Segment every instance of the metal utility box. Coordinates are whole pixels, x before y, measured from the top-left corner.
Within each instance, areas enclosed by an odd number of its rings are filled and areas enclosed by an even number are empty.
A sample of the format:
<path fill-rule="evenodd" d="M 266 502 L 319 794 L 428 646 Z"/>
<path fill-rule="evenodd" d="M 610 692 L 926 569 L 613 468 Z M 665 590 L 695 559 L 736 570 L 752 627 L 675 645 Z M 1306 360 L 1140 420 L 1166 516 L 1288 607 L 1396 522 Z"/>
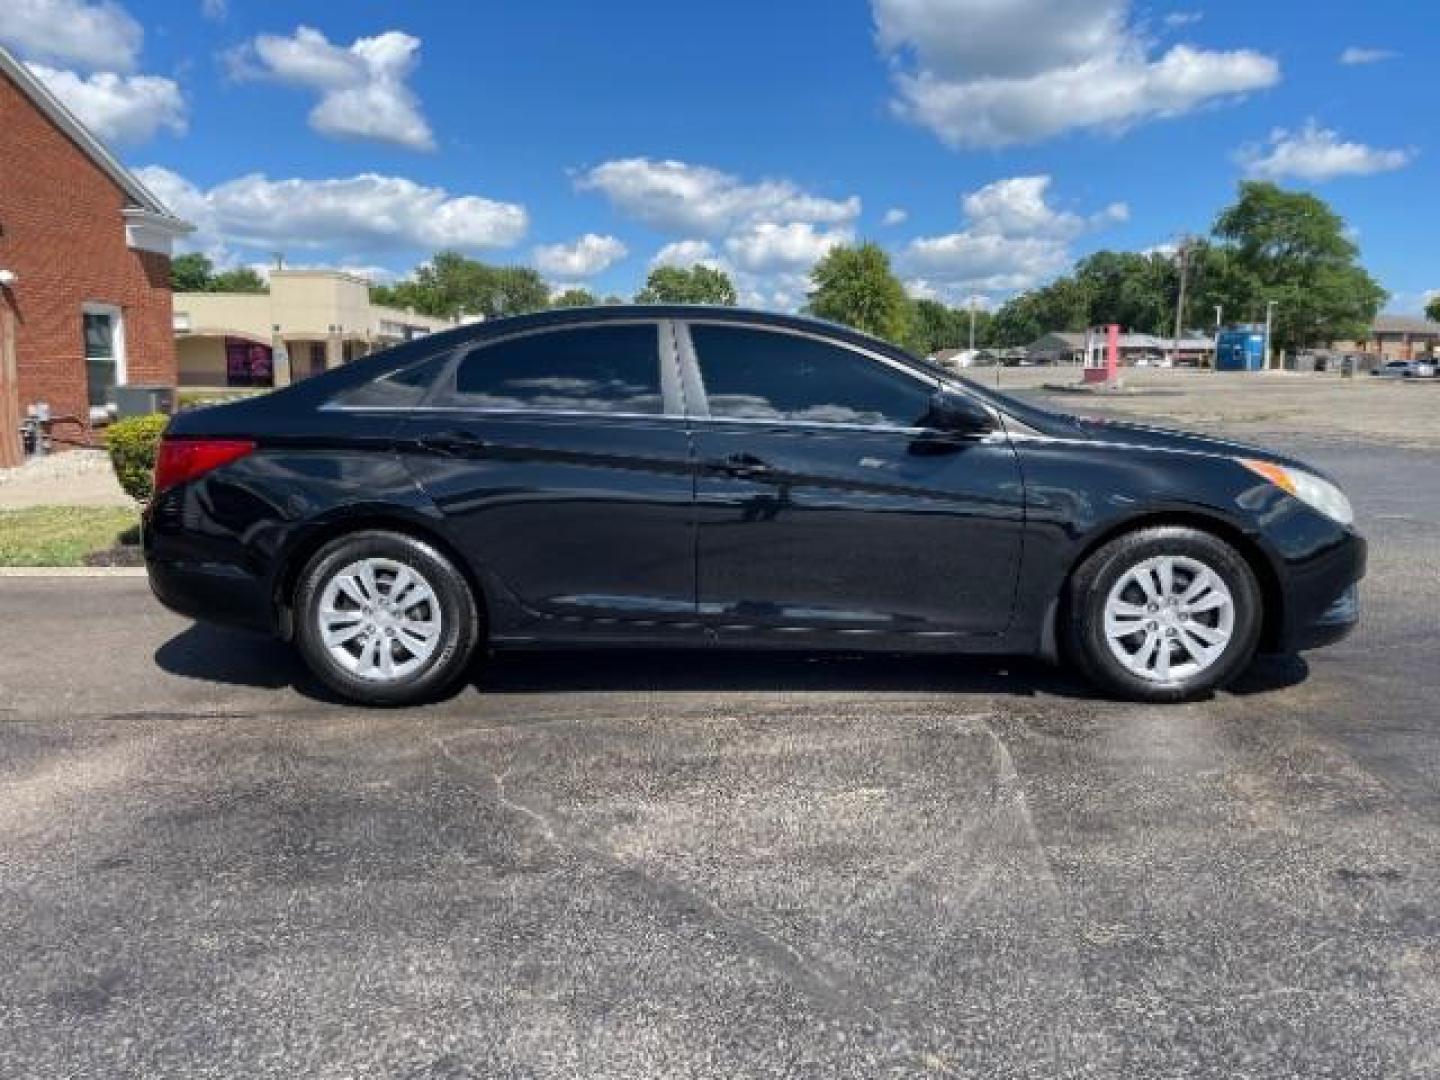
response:
<path fill-rule="evenodd" d="M 1220 371 L 1262 371 L 1265 363 L 1265 335 L 1263 330 L 1243 328 L 1223 331 L 1217 336 L 1216 351 L 1216 369 Z"/>
<path fill-rule="evenodd" d="M 121 419 L 154 413 L 173 414 L 175 407 L 175 387 L 160 385 L 128 384 L 115 387 L 116 416 Z"/>

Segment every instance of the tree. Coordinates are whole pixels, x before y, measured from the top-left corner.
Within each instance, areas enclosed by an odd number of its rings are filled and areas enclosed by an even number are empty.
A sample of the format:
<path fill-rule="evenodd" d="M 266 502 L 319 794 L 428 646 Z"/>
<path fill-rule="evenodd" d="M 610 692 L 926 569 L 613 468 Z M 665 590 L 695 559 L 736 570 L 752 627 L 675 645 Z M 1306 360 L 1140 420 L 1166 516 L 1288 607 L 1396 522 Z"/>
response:
<path fill-rule="evenodd" d="M 1431 298 L 1426 306 L 1425 311 L 1426 316 L 1430 321 L 1440 322 L 1440 293 Z"/>
<path fill-rule="evenodd" d="M 174 292 L 199 292 L 208 291 L 213 275 L 213 265 L 210 259 L 202 253 L 192 252 L 174 257 L 171 261 L 171 284 Z"/>
<path fill-rule="evenodd" d="M 372 287 L 371 296 L 376 303 L 415 310 L 434 317 L 480 316 L 494 318 L 546 309 L 549 305 L 549 291 L 539 273 L 532 268 L 520 266 L 495 266 L 471 259 L 453 251 L 439 252 L 427 263 L 417 268 L 413 279 L 392 285 Z"/>
<path fill-rule="evenodd" d="M 971 312 L 968 308 L 956 309 L 929 298 L 912 301 L 909 314 L 909 326 L 904 344 L 918 355 L 928 356 L 947 349 L 966 349 L 970 343 Z M 978 308 L 974 313 L 975 325 L 974 341 L 978 349 L 989 342 L 991 313 Z"/>
<path fill-rule="evenodd" d="M 1363 339 L 1388 294 L 1358 262 L 1359 249 L 1347 235 L 1344 221 L 1322 199 L 1307 193 L 1286 191 L 1269 182 L 1242 182 L 1238 200 L 1219 214 L 1212 231 L 1223 253 L 1218 291 L 1233 317 L 1262 322 L 1268 302 L 1276 303 L 1273 339 L 1278 348 L 1296 350 L 1333 341 Z"/>
<path fill-rule="evenodd" d="M 1085 326 L 1116 324 L 1129 331 L 1167 336 L 1172 335 L 1178 289 L 1178 271 L 1174 260 L 1159 254 L 1101 251 L 1082 260 L 1076 267 L 1074 278 L 1088 296 Z"/>
<path fill-rule="evenodd" d="M 268 292 L 268 284 L 251 267 L 240 267 L 235 269 L 219 273 L 212 279 L 210 291 L 218 292 L 261 293 Z"/>
<path fill-rule="evenodd" d="M 651 271 L 645 285 L 635 297 L 636 304 L 705 304 L 723 306 L 735 306 L 737 302 L 736 290 L 729 276 L 723 270 L 702 264 L 696 264 L 688 268 L 673 266 L 660 266 Z"/>
<path fill-rule="evenodd" d="M 566 290 L 552 299 L 551 306 L 555 308 L 571 308 L 597 306 L 599 301 L 595 294 L 584 288 L 576 287 Z"/>
<path fill-rule="evenodd" d="M 227 292 L 260 293 L 268 291 L 268 284 L 252 269 L 244 266 L 215 274 L 212 261 L 204 254 L 196 252 L 178 256 L 171 260 L 171 278 L 172 290 L 178 292 Z"/>
<path fill-rule="evenodd" d="M 905 343 L 909 329 L 910 302 L 901 283 L 892 272 L 889 257 L 876 243 L 866 243 L 856 247 L 840 246 L 833 248 L 816 264 L 811 275 L 815 288 L 809 295 L 808 312 L 818 317 L 844 324 L 895 343 Z"/>
<path fill-rule="evenodd" d="M 1017 295 L 1002 305 L 995 315 L 992 325 L 992 339 L 1002 347 L 1015 347 L 1028 345 L 1047 333 L 1059 331 L 1081 331 L 1091 325 L 1091 298 L 1088 288 L 1075 278 L 1062 277 L 1046 286 Z"/>

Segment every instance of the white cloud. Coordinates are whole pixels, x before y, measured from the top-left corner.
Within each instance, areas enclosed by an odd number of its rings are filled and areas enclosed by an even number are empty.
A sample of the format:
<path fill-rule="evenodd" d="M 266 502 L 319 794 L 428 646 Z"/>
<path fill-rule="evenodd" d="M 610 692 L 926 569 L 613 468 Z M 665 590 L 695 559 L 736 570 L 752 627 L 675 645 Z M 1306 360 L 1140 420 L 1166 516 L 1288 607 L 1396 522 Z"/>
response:
<path fill-rule="evenodd" d="M 577 176 L 577 189 L 602 193 L 619 211 L 662 231 L 716 236 L 766 223 L 808 222 L 818 224 L 843 224 L 855 221 L 862 209 L 858 196 L 840 200 L 811 195 L 788 180 L 764 180 L 750 184 L 717 169 L 671 160 L 632 158 L 606 162 Z"/>
<path fill-rule="evenodd" d="M 650 261 L 650 268 L 654 269 L 663 266 L 675 266 L 685 268 L 698 264 L 728 269 L 728 264 L 718 257 L 712 243 L 702 239 L 687 239 L 670 243 L 661 248 Z"/>
<path fill-rule="evenodd" d="M 1129 219 L 1125 203 L 1113 203 L 1099 213 L 1087 216 L 1054 207 L 1049 200 L 1050 176 L 1002 178 L 963 197 L 964 227 L 956 233 L 913 239 L 898 259 L 914 290 L 922 287 L 938 296 L 951 297 L 979 291 L 1003 292 L 1029 288 L 1067 268 L 1071 261 L 1069 242 L 1085 232 Z"/>
<path fill-rule="evenodd" d="M 754 273 L 766 273 L 780 271 L 808 271 L 815 263 L 835 246 L 851 243 L 855 236 L 849 229 L 818 229 L 810 222 L 797 221 L 784 224 L 761 222 L 749 229 L 725 240 L 725 249 L 738 268 Z"/>
<path fill-rule="evenodd" d="M 213 21 L 223 21 L 228 15 L 228 0 L 202 0 L 201 7 L 203 16 Z"/>
<path fill-rule="evenodd" d="M 620 240 L 612 236 L 588 233 L 572 244 L 554 244 L 537 247 L 534 252 L 535 265 L 543 274 L 559 278 L 587 278 L 603 272 L 628 254 L 628 249 Z"/>
<path fill-rule="evenodd" d="M 900 225 L 906 222 L 909 216 L 908 212 L 902 208 L 891 208 L 885 212 L 882 223 L 888 227 L 892 227 Z"/>
<path fill-rule="evenodd" d="M 359 255 L 401 250 L 477 250 L 511 247 L 521 240 L 528 226 L 526 208 L 471 195 L 457 197 L 440 188 L 423 186 L 403 177 L 366 174 L 345 178 L 272 180 L 261 174 L 248 174 L 204 191 L 168 169 L 153 165 L 136 171 L 140 178 L 170 209 L 197 226 L 196 247 L 217 243 L 267 249 L 332 249 Z"/>
<path fill-rule="evenodd" d="M 1340 54 L 1339 61 L 1342 65 L 1353 66 L 1373 64 L 1391 59 L 1398 55 L 1395 51 L 1386 49 L 1351 46 L 1347 48 Z"/>
<path fill-rule="evenodd" d="M 167 78 L 147 75 L 123 75 L 110 72 L 101 72 L 85 76 L 32 63 L 30 69 L 84 125 L 104 140 L 127 144 L 144 142 L 164 130 L 176 135 L 184 134 L 187 128 L 186 107 L 179 85 Z"/>
<path fill-rule="evenodd" d="M 1176 11 L 1165 15 L 1163 20 L 1165 27 L 1174 29 L 1197 24 L 1202 21 L 1204 17 L 1203 13 L 1196 11 Z"/>
<path fill-rule="evenodd" d="M 292 36 L 262 35 L 227 55 L 232 73 L 236 78 L 266 78 L 316 91 L 321 98 L 308 117 L 311 128 L 323 135 L 337 138 L 374 140 L 421 150 L 433 149 L 436 143 L 416 96 L 405 81 L 416 66 L 421 40 L 397 30 L 355 40 L 348 48 L 332 44 L 321 31 L 301 25 Z"/>
<path fill-rule="evenodd" d="M 1273 179 L 1293 178 L 1313 182 L 1321 182 L 1343 176 L 1369 175 L 1399 169 L 1409 164 L 1416 154 L 1413 150 L 1376 148 L 1360 143 L 1343 141 L 1335 131 L 1322 128 L 1311 120 L 1299 131 L 1275 129 L 1264 146 L 1245 146 L 1236 157 L 1251 175 Z"/>
<path fill-rule="evenodd" d="M 1212 101 L 1233 98 L 1277 83 L 1281 74 L 1276 60 L 1252 50 L 1214 51 L 1179 43 L 1158 57 L 1131 20 L 1128 0 L 872 0 L 880 47 L 893 61 L 899 114 L 934 131 L 942 140 L 955 147 L 996 147 L 1039 141 L 1072 129 L 1099 127 L 1118 129 L 1141 121 L 1179 115 Z"/>
<path fill-rule="evenodd" d="M 110 0 L 4 0 L 4 14 L 0 18 L 0 40 L 27 58 L 67 64 L 90 70 L 131 71 L 137 63 L 143 40 L 143 28 L 124 8 Z"/>

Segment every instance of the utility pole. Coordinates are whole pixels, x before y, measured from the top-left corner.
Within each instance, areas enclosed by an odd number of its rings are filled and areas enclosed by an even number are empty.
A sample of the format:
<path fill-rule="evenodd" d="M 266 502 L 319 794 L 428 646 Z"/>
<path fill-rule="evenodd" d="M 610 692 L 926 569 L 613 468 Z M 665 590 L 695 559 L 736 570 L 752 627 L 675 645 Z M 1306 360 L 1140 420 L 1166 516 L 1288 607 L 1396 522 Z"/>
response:
<path fill-rule="evenodd" d="M 1276 301 L 1267 301 L 1266 310 L 1265 347 L 1265 370 L 1270 370 L 1272 366 L 1273 350 L 1272 346 L 1273 318 L 1274 310 L 1277 305 Z"/>
<path fill-rule="evenodd" d="M 1178 253 L 1179 265 L 1179 286 L 1176 311 L 1174 339 L 1172 343 L 1172 366 L 1179 367 L 1180 340 L 1182 335 L 1187 283 L 1188 266 L 1191 238 L 1187 235 L 1182 235 L 1179 241 Z"/>
<path fill-rule="evenodd" d="M 975 348 L 976 324 L 976 299 L 974 295 L 969 296 L 969 350 L 972 355 L 972 361 Z"/>

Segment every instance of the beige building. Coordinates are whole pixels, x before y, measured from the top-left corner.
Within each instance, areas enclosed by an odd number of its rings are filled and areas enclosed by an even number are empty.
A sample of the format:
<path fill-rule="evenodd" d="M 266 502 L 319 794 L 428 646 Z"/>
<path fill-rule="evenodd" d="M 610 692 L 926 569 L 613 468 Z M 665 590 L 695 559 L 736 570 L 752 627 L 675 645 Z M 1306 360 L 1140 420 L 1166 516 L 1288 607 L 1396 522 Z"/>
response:
<path fill-rule="evenodd" d="M 366 279 L 336 271 L 272 270 L 269 293 L 174 293 L 174 323 L 180 386 L 229 387 L 280 387 L 386 347 L 451 327 L 451 321 L 372 304 Z"/>
<path fill-rule="evenodd" d="M 1369 338 L 1364 341 L 1344 341 L 1335 343 L 1334 350 L 1338 352 L 1377 355 L 1387 360 L 1409 360 L 1429 357 L 1440 353 L 1440 324 L 1418 316 L 1402 316 L 1381 314 L 1374 321 Z"/>

